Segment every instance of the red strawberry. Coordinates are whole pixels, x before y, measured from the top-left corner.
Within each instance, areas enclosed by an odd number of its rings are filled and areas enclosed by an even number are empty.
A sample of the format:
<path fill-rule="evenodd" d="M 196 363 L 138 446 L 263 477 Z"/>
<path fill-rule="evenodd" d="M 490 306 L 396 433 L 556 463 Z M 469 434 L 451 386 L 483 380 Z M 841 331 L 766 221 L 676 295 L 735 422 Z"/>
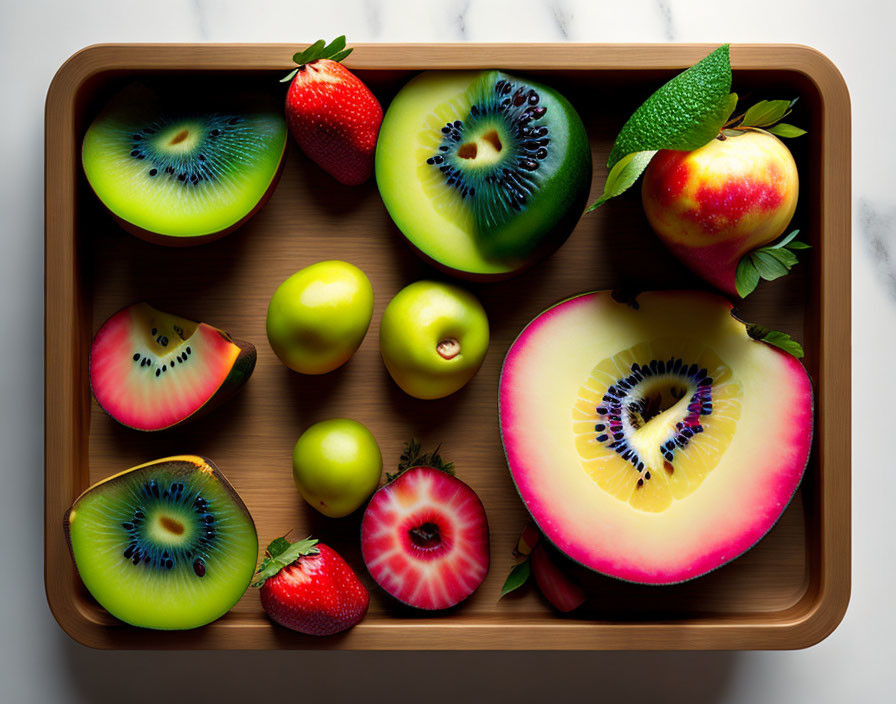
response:
<path fill-rule="evenodd" d="M 365 616 L 369 602 L 369 593 L 342 557 L 329 547 L 311 538 L 290 544 L 285 538 L 277 538 L 268 546 L 265 558 L 258 571 L 259 579 L 252 585 L 259 587 L 262 606 L 271 619 L 288 628 L 310 635 L 331 635 L 352 627 Z"/>
<path fill-rule="evenodd" d="M 300 65 L 283 80 L 292 80 L 286 99 L 286 118 L 290 131 L 304 152 L 321 167 L 342 183 L 349 185 L 358 185 L 368 180 L 373 171 L 375 147 L 383 113 L 380 103 L 365 84 L 340 63 L 353 50 L 345 48 L 345 37 L 341 36 L 325 47 L 322 39 L 302 52 L 294 55 L 294 61 Z"/>
<path fill-rule="evenodd" d="M 443 466 L 437 454 L 417 458 L 412 444 L 404 457 L 411 468 L 404 470 L 373 496 L 363 516 L 361 528 L 362 555 L 372 577 L 382 588 L 400 601 L 418 608 L 432 610 L 448 608 L 470 596 L 484 580 L 489 566 L 489 537 L 487 519 L 482 503 L 471 488 L 447 472 L 425 464 Z"/>

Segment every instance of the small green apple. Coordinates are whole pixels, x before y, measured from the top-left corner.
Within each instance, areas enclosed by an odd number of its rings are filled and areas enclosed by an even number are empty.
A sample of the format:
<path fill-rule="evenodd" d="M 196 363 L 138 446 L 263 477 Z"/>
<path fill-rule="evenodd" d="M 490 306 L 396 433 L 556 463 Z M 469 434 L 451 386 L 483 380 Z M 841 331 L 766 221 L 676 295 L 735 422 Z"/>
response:
<path fill-rule="evenodd" d="M 482 364 L 489 342 L 489 327 L 486 313 L 479 301 L 469 292 L 454 285 L 429 281 L 418 281 L 402 289 L 389 303 L 382 317 L 380 332 L 380 348 L 386 367 L 398 386 L 411 396 L 422 399 L 436 399 L 454 393 L 471 379 Z"/>
<path fill-rule="evenodd" d="M 278 287 L 271 299 L 268 307 L 266 325 L 268 339 L 273 350 L 283 363 L 292 370 L 306 374 L 323 374 L 331 371 L 348 361 L 360 345 L 369 327 L 373 309 L 373 291 L 369 279 L 358 267 L 343 261 L 333 260 L 315 263 L 293 274 Z"/>
<path fill-rule="evenodd" d="M 343 517 L 355 511 L 377 489 L 382 469 L 382 456 L 376 440 L 365 425 L 350 419 L 331 419 L 311 425 L 299 438 L 293 451 L 293 475 L 298 490 L 309 504 L 325 515 L 332 517 Z"/>

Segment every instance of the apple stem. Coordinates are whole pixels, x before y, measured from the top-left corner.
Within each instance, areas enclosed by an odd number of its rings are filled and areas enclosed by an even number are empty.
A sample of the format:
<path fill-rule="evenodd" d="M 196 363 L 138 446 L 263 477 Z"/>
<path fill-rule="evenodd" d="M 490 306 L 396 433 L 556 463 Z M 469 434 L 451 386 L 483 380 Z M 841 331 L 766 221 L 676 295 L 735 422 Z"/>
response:
<path fill-rule="evenodd" d="M 450 360 L 456 357 L 460 353 L 461 349 L 460 343 L 454 338 L 447 338 L 439 341 L 436 348 L 438 353 L 443 359 Z"/>

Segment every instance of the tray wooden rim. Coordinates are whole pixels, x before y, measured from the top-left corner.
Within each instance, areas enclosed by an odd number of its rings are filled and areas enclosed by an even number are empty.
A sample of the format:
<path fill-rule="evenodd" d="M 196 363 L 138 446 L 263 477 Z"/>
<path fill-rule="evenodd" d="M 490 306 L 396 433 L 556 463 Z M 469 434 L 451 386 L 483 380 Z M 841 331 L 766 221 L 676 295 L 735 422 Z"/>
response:
<path fill-rule="evenodd" d="M 608 649 L 790 649 L 808 647 L 830 635 L 844 617 L 850 594 L 850 486 L 851 480 L 850 435 L 850 254 L 851 192 L 850 169 L 851 135 L 849 93 L 841 74 L 829 59 L 811 47 L 793 44 L 735 44 L 730 49 L 733 69 L 797 72 L 814 83 L 823 103 L 820 226 L 822 246 L 818 249 L 820 280 L 819 390 L 816 399 L 821 520 L 819 581 L 796 605 L 772 620 L 755 617 L 614 623 L 553 619 L 547 622 L 531 619 L 505 624 L 420 619 L 361 624 L 336 639 L 291 641 L 286 647 L 330 649 Z M 99 648 L 159 648 L 158 633 L 107 627 L 80 607 L 62 566 L 70 560 L 60 527 L 61 517 L 79 489 L 72 480 L 79 465 L 87 462 L 86 441 L 76 433 L 76 419 L 87 411 L 80 393 L 87 370 L 78 348 L 76 324 L 80 303 L 76 268 L 74 155 L 77 137 L 72 113 L 76 95 L 85 82 L 108 70 L 179 70 L 250 71 L 287 69 L 293 44 L 163 44 L 94 44 L 75 53 L 57 72 L 47 93 L 45 121 L 45 554 L 45 588 L 51 612 L 65 632 L 81 644 Z M 540 44 L 536 63 L 530 44 L 372 44 L 359 44 L 347 63 L 355 69 L 475 68 L 487 65 L 515 69 L 590 70 L 683 69 L 701 58 L 715 44 Z M 275 647 L 250 624 L 216 622 L 177 641 L 176 648 L 250 649 Z"/>

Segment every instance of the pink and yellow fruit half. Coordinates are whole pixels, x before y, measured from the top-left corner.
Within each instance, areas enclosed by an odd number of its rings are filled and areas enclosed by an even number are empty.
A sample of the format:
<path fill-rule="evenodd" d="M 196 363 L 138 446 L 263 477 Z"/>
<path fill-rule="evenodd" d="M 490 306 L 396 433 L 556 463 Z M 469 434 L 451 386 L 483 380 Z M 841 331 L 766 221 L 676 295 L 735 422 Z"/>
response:
<path fill-rule="evenodd" d="M 723 292 L 736 297 L 735 274 L 738 263 L 745 254 L 776 239 L 784 233 L 795 212 L 799 188 L 797 168 L 789 150 L 776 136 L 760 130 L 746 130 L 725 139 L 714 139 L 705 146 L 690 152 L 666 150 L 657 153 L 646 170 L 642 185 L 642 201 L 649 224 L 670 250 L 696 273 Z"/>
<path fill-rule="evenodd" d="M 731 315 L 731 304 L 715 294 L 682 291 L 641 293 L 633 302 L 621 302 L 606 290 L 572 297 L 547 310 L 526 327 L 509 350 L 502 372 L 499 394 L 500 426 L 509 468 L 521 497 L 545 537 L 570 558 L 597 572 L 638 583 L 667 584 L 698 577 L 741 555 L 765 535 L 780 517 L 800 482 L 809 455 L 813 428 L 812 386 L 807 374 L 797 358 L 749 336 L 745 324 Z"/>
<path fill-rule="evenodd" d="M 234 339 L 227 333 L 204 323 L 198 323 L 157 310 L 145 303 L 137 303 L 118 312 L 103 323 L 91 344 L 89 364 L 90 385 L 98 403 L 109 415 L 120 423 L 137 430 L 150 431 L 166 429 L 210 411 L 233 396 L 251 375 L 256 363 L 256 349 L 251 343 Z"/>

